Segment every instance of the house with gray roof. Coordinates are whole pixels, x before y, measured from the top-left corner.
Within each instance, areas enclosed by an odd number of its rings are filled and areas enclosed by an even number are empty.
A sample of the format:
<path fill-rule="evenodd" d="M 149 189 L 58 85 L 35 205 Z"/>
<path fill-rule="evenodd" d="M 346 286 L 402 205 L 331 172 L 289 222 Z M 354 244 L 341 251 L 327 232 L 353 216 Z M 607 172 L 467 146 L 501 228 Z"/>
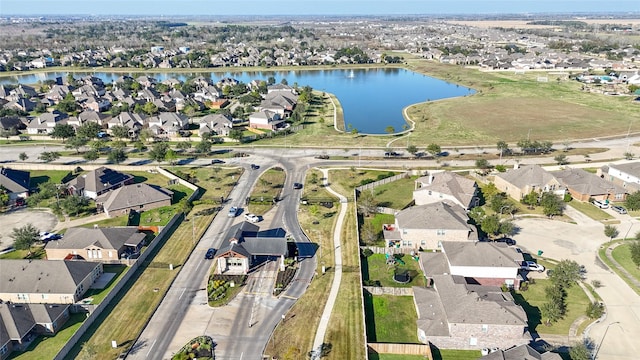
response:
<path fill-rule="evenodd" d="M 627 189 L 628 193 L 632 193 L 640 190 L 640 162 L 636 161 L 634 162 L 628 162 L 620 164 L 609 164 L 605 169 L 600 171 L 604 179 L 624 188 Z"/>
<path fill-rule="evenodd" d="M 64 123 L 68 117 L 67 114 L 61 113 L 56 110 L 50 113 L 44 113 L 37 116 L 30 120 L 27 126 L 27 133 L 31 135 L 37 135 L 50 134 L 58 123 Z"/>
<path fill-rule="evenodd" d="M 0 185 L 7 190 L 9 197 L 9 204 L 14 203 L 19 198 L 25 199 L 29 196 L 30 182 L 30 173 L 27 171 L 17 170 L 0 166 Z"/>
<path fill-rule="evenodd" d="M 431 172 L 426 176 L 421 177 L 415 180 L 416 189 L 413 193 L 413 198 L 416 205 L 424 205 L 443 201 L 447 200 L 457 204 L 466 210 L 478 205 L 479 200 L 478 195 L 478 187 L 475 181 L 451 172 L 445 171 L 443 172 Z"/>
<path fill-rule="evenodd" d="M 199 119 L 199 132 L 200 136 L 206 133 L 210 133 L 215 134 L 221 136 L 229 136 L 230 131 L 233 129 L 233 119 L 229 115 L 221 114 L 209 114 Z"/>
<path fill-rule="evenodd" d="M 0 298 L 3 302 L 22 303 L 46 303 L 71 304 L 80 300 L 93 283 L 103 272 L 103 263 L 83 261 L 37 260 L 15 260 L 1 259 L 0 264 Z"/>
<path fill-rule="evenodd" d="M 107 263 L 119 263 L 123 255 L 138 254 L 144 243 L 145 238 L 145 234 L 138 231 L 137 227 L 92 228 L 69 228 L 64 237 L 58 240 L 48 242 L 45 247 L 48 260 L 67 260 L 71 259 Z"/>
<path fill-rule="evenodd" d="M 564 195 L 566 188 L 549 172 L 538 165 L 531 165 L 517 166 L 517 167 L 504 173 L 497 174 L 494 179 L 494 183 L 497 189 L 504 192 L 515 200 L 519 201 L 526 195 L 532 192 L 540 193 L 545 192 L 552 192 L 560 196 Z"/>
<path fill-rule="evenodd" d="M 426 344 L 430 343 L 441 349 L 458 349 L 507 348 L 528 343 L 532 340 L 527 330 L 527 317 L 523 308 L 515 303 L 510 293 L 501 291 L 499 287 L 468 284 L 462 276 L 450 275 L 435 275 L 433 279 L 432 286 L 428 288 L 418 287 L 413 287 L 415 304 L 418 317 L 417 324 L 419 341 Z"/>
<path fill-rule="evenodd" d="M 134 181 L 134 177 L 129 174 L 122 173 L 112 169 L 104 167 L 100 167 L 85 174 L 80 175 L 65 184 L 70 194 L 85 196 L 95 200 L 100 195 L 108 191 L 113 190 L 125 185 L 132 184 Z"/>
<path fill-rule="evenodd" d="M 550 173 L 565 186 L 574 199 L 581 201 L 590 201 L 590 199 L 603 200 L 622 201 L 626 200 L 627 190 L 623 187 L 608 181 L 597 175 L 578 168 L 566 168 L 562 170 L 552 172 Z"/>
<path fill-rule="evenodd" d="M 164 188 L 143 183 L 127 185 L 105 193 L 96 198 L 96 204 L 98 211 L 104 211 L 108 217 L 116 217 L 122 215 L 128 214 L 132 211 L 140 212 L 164 206 L 170 206 L 172 201 L 173 192 Z"/>
<path fill-rule="evenodd" d="M 249 126 L 252 128 L 275 130 L 286 125 L 285 121 L 280 114 L 270 110 L 262 110 L 252 113 L 249 117 Z"/>
<path fill-rule="evenodd" d="M 539 352 L 527 344 L 516 346 L 507 349 L 491 349 L 489 354 L 482 356 L 479 360 L 560 360 L 563 358 L 558 353 L 554 353 L 549 351 L 542 353 Z"/>
<path fill-rule="evenodd" d="M 254 267 L 270 259 L 276 259 L 280 271 L 284 271 L 284 258 L 288 255 L 287 244 L 284 230 L 278 229 L 267 231 L 259 231 L 258 225 L 244 221 L 231 227 L 215 257 L 217 265 L 215 270 L 217 274 L 242 275 L 249 273 Z"/>
<path fill-rule="evenodd" d="M 410 250 L 427 249 L 435 249 L 440 247 L 440 243 L 444 241 L 461 241 L 478 240 L 477 230 L 474 225 L 468 223 L 468 217 L 464 208 L 458 205 L 445 202 L 439 202 L 411 207 L 395 213 L 395 224 L 383 224 L 383 234 L 388 247 Z"/>

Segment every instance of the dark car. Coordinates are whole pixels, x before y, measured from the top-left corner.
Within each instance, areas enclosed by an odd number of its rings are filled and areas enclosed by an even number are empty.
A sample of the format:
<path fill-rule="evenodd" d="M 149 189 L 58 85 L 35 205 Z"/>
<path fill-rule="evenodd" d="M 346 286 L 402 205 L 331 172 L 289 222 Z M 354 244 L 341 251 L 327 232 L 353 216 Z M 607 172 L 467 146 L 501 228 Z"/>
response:
<path fill-rule="evenodd" d="M 256 164 L 251 164 L 250 167 L 251 165 L 251 169 L 256 170 L 260 168 L 260 166 Z"/>
<path fill-rule="evenodd" d="M 318 155 L 314 157 L 317 159 L 323 159 L 325 160 L 330 158 L 329 155 Z"/>
<path fill-rule="evenodd" d="M 298 183 L 297 182 L 293 184 L 293 188 L 296 189 L 302 189 L 303 185 L 304 184 Z"/>
<path fill-rule="evenodd" d="M 224 164 L 225 162 L 223 160 L 217 159 L 212 159 L 211 162 L 211 164 Z"/>
<path fill-rule="evenodd" d="M 205 255 L 205 259 L 213 259 L 215 254 L 215 249 L 211 248 L 209 248 L 206 253 Z"/>

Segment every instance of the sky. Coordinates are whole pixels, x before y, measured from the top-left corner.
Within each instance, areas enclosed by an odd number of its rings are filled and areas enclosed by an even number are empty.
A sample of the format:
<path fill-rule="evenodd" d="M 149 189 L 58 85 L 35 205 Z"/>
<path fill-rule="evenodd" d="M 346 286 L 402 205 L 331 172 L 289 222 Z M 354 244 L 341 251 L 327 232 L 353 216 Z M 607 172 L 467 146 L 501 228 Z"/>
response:
<path fill-rule="evenodd" d="M 0 0 L 0 16 L 23 15 L 160 15 L 169 17 L 173 15 L 340 15 L 395 15 L 480 14 L 485 15 L 510 13 L 594 13 L 611 12 L 640 13 L 640 0 L 465 0 L 261 0 L 82 0 Z"/>

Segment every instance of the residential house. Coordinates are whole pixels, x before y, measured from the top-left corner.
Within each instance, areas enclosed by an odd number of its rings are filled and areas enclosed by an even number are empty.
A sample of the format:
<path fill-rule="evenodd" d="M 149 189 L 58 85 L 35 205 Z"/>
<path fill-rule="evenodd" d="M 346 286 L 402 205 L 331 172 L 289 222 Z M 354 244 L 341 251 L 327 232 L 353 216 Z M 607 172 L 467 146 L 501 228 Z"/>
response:
<path fill-rule="evenodd" d="M 604 179 L 597 175 L 578 168 L 566 168 L 566 169 L 550 173 L 565 186 L 573 198 L 580 201 L 590 201 L 591 199 L 602 200 L 624 201 L 626 198 L 627 190 L 623 187 L 615 184 Z"/>
<path fill-rule="evenodd" d="M 426 344 L 430 343 L 441 349 L 462 349 L 507 348 L 528 343 L 532 340 L 527 331 L 527 317 L 525 311 L 515 303 L 509 292 L 503 292 L 499 287 L 468 284 L 462 276 L 450 275 L 435 275 L 433 279 L 432 287 L 427 288 L 419 287 L 413 287 L 415 304 L 418 317 L 417 324 L 419 341 Z"/>
<path fill-rule="evenodd" d="M 507 349 L 491 348 L 489 354 L 483 356 L 478 360 L 562 360 L 562 357 L 558 353 L 554 353 L 549 351 L 542 353 L 539 352 L 526 343 L 525 345 L 515 346 Z"/>
<path fill-rule="evenodd" d="M 294 109 L 297 104 L 297 96 L 290 92 L 282 91 L 278 91 L 274 92 L 271 92 L 266 95 L 265 99 L 261 101 L 260 106 L 259 104 L 258 109 L 262 110 L 271 111 L 279 114 L 281 118 L 288 117 Z"/>
<path fill-rule="evenodd" d="M 23 122 L 22 122 L 20 118 L 13 116 L 2 116 L 4 117 L 0 117 L 0 130 L 11 130 L 13 129 L 17 130 L 21 130 L 25 128 L 25 126 Z"/>
<path fill-rule="evenodd" d="M 209 133 L 221 136 L 229 136 L 230 132 L 233 127 L 233 120 L 230 115 L 218 114 L 209 114 L 200 119 L 199 120 L 199 133 L 201 137 L 204 133 Z"/>
<path fill-rule="evenodd" d="M 265 129 L 274 130 L 281 127 L 284 127 L 286 124 L 285 120 L 282 119 L 280 114 L 269 110 L 263 110 L 254 113 L 249 116 L 249 126 L 252 128 Z"/>
<path fill-rule="evenodd" d="M 478 193 L 478 187 L 475 181 L 466 178 L 457 174 L 450 172 L 431 172 L 429 175 L 416 179 L 415 183 L 416 189 L 413 193 L 413 198 L 416 205 L 424 205 L 443 201 L 447 200 L 456 204 L 465 209 L 469 209 L 478 205 L 479 200 Z"/>
<path fill-rule="evenodd" d="M 478 240 L 477 230 L 474 225 L 468 223 L 468 218 L 465 209 L 458 205 L 445 202 L 438 202 L 425 205 L 415 206 L 402 210 L 395 214 L 395 224 L 383 224 L 383 233 L 387 247 L 399 248 L 411 250 L 440 248 L 441 241 L 461 241 Z"/>
<path fill-rule="evenodd" d="M 207 85 L 201 87 L 193 93 L 193 97 L 198 100 L 203 102 L 210 101 L 216 101 L 223 97 L 222 91 L 217 86 L 213 85 Z"/>
<path fill-rule="evenodd" d="M 104 263 L 117 262 L 122 258 L 123 254 L 138 254 L 144 244 L 145 234 L 138 231 L 137 227 L 97 228 L 69 228 L 62 239 L 54 241 L 49 241 L 45 246 L 46 255 L 48 260 L 84 260 L 92 262 L 100 262 Z"/>
<path fill-rule="evenodd" d="M 176 113 L 164 112 L 156 116 L 152 116 L 146 119 L 149 129 L 156 135 L 177 136 L 181 130 L 187 129 L 188 123 L 188 118 L 184 115 Z"/>
<path fill-rule="evenodd" d="M 629 194 L 640 190 L 640 162 L 627 162 L 629 163 L 617 164 L 610 164 L 606 167 L 600 170 L 600 175 L 604 177 L 604 179 L 613 183 L 626 189 Z"/>
<path fill-rule="evenodd" d="M 17 170 L 4 167 L 0 167 L 0 186 L 7 190 L 9 197 L 9 204 L 15 203 L 17 199 L 25 199 L 29 196 L 30 182 L 30 173 L 27 171 Z"/>
<path fill-rule="evenodd" d="M 127 185 L 134 183 L 134 177 L 129 174 L 122 173 L 112 169 L 104 167 L 100 167 L 83 175 L 78 176 L 65 184 L 70 194 L 79 195 L 87 197 L 95 200 L 100 195 L 108 191 Z"/>
<path fill-rule="evenodd" d="M 523 255 L 514 248 L 502 243 L 470 241 L 463 242 L 457 241 L 442 241 L 441 246 L 442 252 L 420 252 L 420 266 L 428 279 L 436 275 L 449 274 L 464 277 L 468 283 L 490 286 L 500 286 L 505 285 L 511 288 L 518 289 L 523 278 L 520 274 L 520 265 L 524 260 Z"/>
<path fill-rule="evenodd" d="M 123 126 L 127 128 L 129 132 L 129 137 L 134 138 L 139 134 L 146 120 L 144 116 L 139 114 L 128 112 L 122 112 L 108 121 L 107 125 L 109 129 L 113 128 L 115 126 Z"/>
<path fill-rule="evenodd" d="M 22 303 L 44 303 L 71 304 L 79 301 L 94 282 L 103 272 L 103 267 L 101 263 L 84 261 L 40 260 L 11 260 L 1 259 L 0 264 L 0 298 L 3 302 Z"/>
<path fill-rule="evenodd" d="M 53 112 L 41 114 L 31 119 L 27 125 L 27 133 L 31 135 L 44 134 L 50 134 L 53 130 L 56 124 L 60 123 L 68 118 L 67 114 L 56 111 Z"/>
<path fill-rule="evenodd" d="M 497 174 L 494 179 L 494 183 L 497 189 L 504 192 L 515 200 L 519 201 L 526 195 L 532 192 L 540 193 L 549 191 L 561 196 L 565 194 L 565 187 L 549 172 L 538 165 L 526 165 L 512 169 L 506 172 Z"/>
<path fill-rule="evenodd" d="M 34 110 L 37 104 L 37 103 L 29 99 L 23 98 L 19 98 L 17 99 L 13 99 L 6 103 L 3 107 L 7 109 L 12 109 L 26 112 L 30 112 Z"/>
<path fill-rule="evenodd" d="M 142 183 L 136 184 L 126 185 L 111 191 L 104 193 L 96 198 L 96 205 L 99 211 L 104 211 L 108 217 L 116 217 L 122 215 L 128 214 L 132 211 L 140 212 L 164 206 L 171 206 L 173 192 L 167 189 Z"/>
<path fill-rule="evenodd" d="M 222 245 L 215 256 L 215 260 L 217 264 L 215 272 L 218 274 L 227 274 L 231 275 L 246 274 L 250 272 L 254 267 L 266 261 L 276 259 L 279 271 L 284 271 L 284 258 L 288 255 L 287 247 L 287 243 L 284 231 L 273 231 L 259 232 L 259 226 L 245 221 L 235 225 L 230 228 Z"/>

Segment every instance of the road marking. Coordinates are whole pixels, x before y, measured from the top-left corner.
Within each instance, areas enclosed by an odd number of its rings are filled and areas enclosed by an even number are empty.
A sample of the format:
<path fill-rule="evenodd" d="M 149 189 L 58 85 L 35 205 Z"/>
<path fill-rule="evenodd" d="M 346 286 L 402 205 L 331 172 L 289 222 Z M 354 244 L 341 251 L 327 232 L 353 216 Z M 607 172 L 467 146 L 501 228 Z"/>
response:
<path fill-rule="evenodd" d="M 149 351 L 148 351 L 146 356 L 148 357 L 152 350 L 157 340 L 157 339 L 155 340 L 154 341 L 149 349 Z"/>
<path fill-rule="evenodd" d="M 182 296 L 183 296 L 186 290 L 186 288 L 184 288 L 183 291 L 182 290 L 180 297 L 179 295 L 179 300 L 181 300 Z"/>

